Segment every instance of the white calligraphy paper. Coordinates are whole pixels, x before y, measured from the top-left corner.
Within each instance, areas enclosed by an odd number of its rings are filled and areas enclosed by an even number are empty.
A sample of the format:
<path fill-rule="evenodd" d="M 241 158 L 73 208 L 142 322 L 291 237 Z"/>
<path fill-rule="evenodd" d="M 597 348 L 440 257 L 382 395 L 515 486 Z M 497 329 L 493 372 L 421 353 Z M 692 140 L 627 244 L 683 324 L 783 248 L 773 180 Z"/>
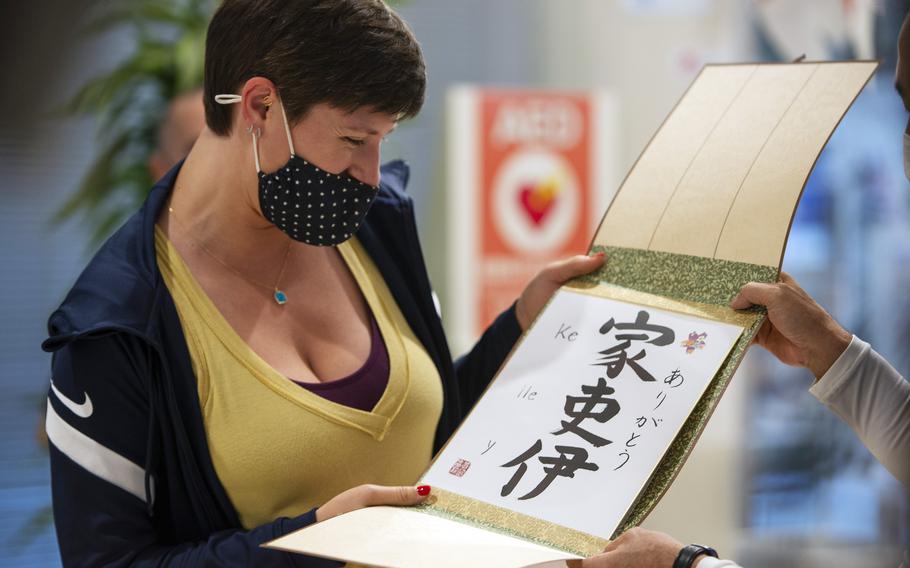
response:
<path fill-rule="evenodd" d="M 742 327 L 562 289 L 555 296 L 512 355 L 492 385 L 422 480 L 429 485 L 608 539 L 623 518 L 742 332 Z"/>

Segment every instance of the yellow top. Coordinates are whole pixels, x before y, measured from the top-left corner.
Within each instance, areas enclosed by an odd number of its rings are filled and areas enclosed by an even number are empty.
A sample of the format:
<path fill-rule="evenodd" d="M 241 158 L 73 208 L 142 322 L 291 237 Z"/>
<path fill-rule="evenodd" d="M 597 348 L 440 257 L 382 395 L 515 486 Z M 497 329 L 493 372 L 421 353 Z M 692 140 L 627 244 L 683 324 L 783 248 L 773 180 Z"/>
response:
<path fill-rule="evenodd" d="M 164 280 L 175 301 L 192 360 L 206 434 L 215 469 L 244 526 L 249 529 L 281 517 L 294 517 L 321 505 L 334 496 L 359 484 L 406 485 L 415 483 L 431 461 L 435 431 L 442 409 L 442 388 L 437 369 L 405 319 L 375 265 L 355 238 L 337 247 L 375 316 L 389 355 L 390 373 L 387 387 L 373 410 L 368 412 L 329 401 L 287 379 L 266 363 L 238 336 L 199 285 L 167 237 L 156 227 L 157 261 Z"/>

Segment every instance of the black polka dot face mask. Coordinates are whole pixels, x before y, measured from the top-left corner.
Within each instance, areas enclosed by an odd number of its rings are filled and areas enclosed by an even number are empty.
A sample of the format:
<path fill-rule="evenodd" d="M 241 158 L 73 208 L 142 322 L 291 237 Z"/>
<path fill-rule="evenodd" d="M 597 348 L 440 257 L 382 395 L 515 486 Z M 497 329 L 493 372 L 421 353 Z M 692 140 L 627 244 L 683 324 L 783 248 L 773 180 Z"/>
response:
<path fill-rule="evenodd" d="M 311 245 L 322 246 L 337 245 L 349 239 L 357 230 L 378 192 L 378 188 L 364 184 L 349 176 L 328 173 L 302 158 L 293 154 L 285 166 L 273 173 L 259 172 L 259 204 L 264 217 L 294 239 Z"/>
<path fill-rule="evenodd" d="M 259 133 L 251 131 L 256 169 L 259 179 L 259 204 L 263 216 L 293 239 L 313 246 L 333 246 L 344 242 L 355 234 L 377 194 L 379 188 L 365 184 L 345 174 L 336 174 L 325 171 L 296 154 L 285 112 L 279 101 L 291 154 L 289 161 L 275 172 L 266 173 L 261 170 L 259 158 L 258 141 Z M 215 100 L 222 104 L 230 104 L 241 99 L 236 95 L 218 95 Z"/>

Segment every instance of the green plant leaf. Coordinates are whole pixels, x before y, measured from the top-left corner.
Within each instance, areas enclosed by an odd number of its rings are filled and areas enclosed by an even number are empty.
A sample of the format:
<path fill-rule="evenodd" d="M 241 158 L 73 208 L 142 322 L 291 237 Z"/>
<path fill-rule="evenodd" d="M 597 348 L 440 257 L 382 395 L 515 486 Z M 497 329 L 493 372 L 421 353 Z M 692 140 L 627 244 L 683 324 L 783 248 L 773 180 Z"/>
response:
<path fill-rule="evenodd" d="M 186 33 L 174 46 L 174 61 L 176 72 L 176 88 L 178 93 L 186 91 L 202 84 L 203 77 L 205 40 L 204 33 L 194 33 Z"/>
<path fill-rule="evenodd" d="M 91 23 L 82 31 L 87 35 L 95 35 L 117 29 L 128 29 L 136 45 L 117 66 L 102 75 L 90 79 L 71 98 L 58 108 L 55 114 L 91 116 L 96 118 L 98 154 L 74 192 L 68 196 L 50 220 L 55 224 L 78 216 L 93 228 L 92 245 L 108 234 L 142 202 L 152 182 L 147 169 L 147 160 L 154 148 L 158 125 L 169 100 L 180 93 L 201 85 L 203 72 L 205 34 L 208 22 L 216 2 L 212 0 L 113 0 L 99 5 L 99 12 L 91 17 Z"/>
<path fill-rule="evenodd" d="M 181 2 L 164 0 L 160 1 L 145 0 L 141 2 L 122 0 L 108 5 L 107 11 L 93 19 L 84 29 L 85 33 L 89 35 L 96 35 L 110 30 L 124 24 L 138 25 L 161 24 L 180 29 L 196 27 L 201 17 L 206 22 L 211 13 L 202 9 L 197 2 Z"/>

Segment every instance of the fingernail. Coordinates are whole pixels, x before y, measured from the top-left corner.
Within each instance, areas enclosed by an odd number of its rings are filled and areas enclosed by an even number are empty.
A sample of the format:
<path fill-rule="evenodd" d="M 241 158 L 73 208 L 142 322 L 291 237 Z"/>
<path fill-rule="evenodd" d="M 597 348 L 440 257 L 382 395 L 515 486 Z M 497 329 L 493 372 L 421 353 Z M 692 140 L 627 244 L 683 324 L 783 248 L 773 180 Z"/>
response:
<path fill-rule="evenodd" d="M 602 251 L 589 255 L 593 258 L 602 258 L 605 256 L 605 252 Z"/>
<path fill-rule="evenodd" d="M 417 487 L 417 491 L 418 495 L 422 496 L 426 496 L 430 494 L 432 488 L 428 485 L 422 485 Z"/>

